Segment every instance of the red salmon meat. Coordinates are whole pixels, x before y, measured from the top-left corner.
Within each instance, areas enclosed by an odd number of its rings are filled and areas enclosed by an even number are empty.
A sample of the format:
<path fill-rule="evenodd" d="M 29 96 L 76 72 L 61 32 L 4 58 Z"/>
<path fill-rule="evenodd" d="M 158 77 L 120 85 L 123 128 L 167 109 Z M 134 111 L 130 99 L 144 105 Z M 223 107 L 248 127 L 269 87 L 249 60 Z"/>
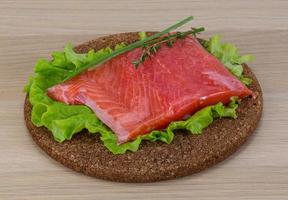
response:
<path fill-rule="evenodd" d="M 142 49 L 136 49 L 127 53 L 123 54 L 112 59 L 93 70 L 84 72 L 63 83 L 54 86 L 48 89 L 48 95 L 54 99 L 69 104 L 82 104 L 86 105 L 92 109 L 100 120 L 113 130 L 117 137 L 120 144 L 136 138 L 137 136 L 147 134 L 153 130 L 165 128 L 170 122 L 183 119 L 183 117 L 189 115 L 206 106 L 215 104 L 219 102 L 228 103 L 231 97 L 236 96 L 243 98 L 253 93 L 228 71 L 220 61 L 204 49 L 197 39 L 189 36 L 182 40 L 176 41 L 171 48 L 163 44 L 157 53 L 148 58 L 136 69 L 132 63 L 133 60 L 139 59 Z"/>

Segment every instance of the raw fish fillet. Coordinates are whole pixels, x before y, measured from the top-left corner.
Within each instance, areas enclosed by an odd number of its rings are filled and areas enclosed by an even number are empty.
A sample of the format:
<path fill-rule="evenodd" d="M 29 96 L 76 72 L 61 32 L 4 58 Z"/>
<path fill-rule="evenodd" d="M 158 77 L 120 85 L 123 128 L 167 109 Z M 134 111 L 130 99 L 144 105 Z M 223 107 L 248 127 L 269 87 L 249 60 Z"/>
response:
<path fill-rule="evenodd" d="M 186 37 L 185 39 L 176 41 L 171 48 L 163 44 L 157 53 L 148 58 L 136 70 L 131 61 L 139 59 L 142 49 L 136 49 L 110 60 L 97 68 L 93 70 L 87 71 L 61 84 L 52 87 L 48 89 L 48 95 L 54 99 L 69 104 L 84 104 L 91 108 L 102 122 L 111 128 L 117 136 L 119 144 L 133 139 L 140 135 L 146 134 L 153 130 L 164 128 L 172 121 L 180 120 L 185 116 L 189 115 L 206 106 L 215 104 L 219 102 L 228 103 L 233 95 L 242 98 L 253 93 L 228 71 L 221 62 L 203 48 L 196 38 L 192 37 Z"/>

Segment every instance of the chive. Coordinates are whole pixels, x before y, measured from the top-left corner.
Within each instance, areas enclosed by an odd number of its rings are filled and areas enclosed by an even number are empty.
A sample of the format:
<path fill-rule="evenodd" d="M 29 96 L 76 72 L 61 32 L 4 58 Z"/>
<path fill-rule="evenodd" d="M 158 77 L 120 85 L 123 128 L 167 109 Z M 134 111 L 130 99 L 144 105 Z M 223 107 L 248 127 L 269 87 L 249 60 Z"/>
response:
<path fill-rule="evenodd" d="M 139 47 L 143 46 L 143 44 L 154 39 L 166 34 L 176 29 L 190 21 L 193 20 L 193 16 L 190 16 L 173 25 L 167 28 L 160 32 L 148 37 L 144 38 L 141 40 L 131 44 L 123 48 L 121 48 L 112 52 L 112 53 L 106 56 L 101 59 L 87 64 L 80 69 L 76 70 L 66 77 L 64 80 L 65 81 L 88 69 L 92 67 L 96 67 L 101 64 L 102 64 L 111 59 L 119 55 L 132 50 Z"/>

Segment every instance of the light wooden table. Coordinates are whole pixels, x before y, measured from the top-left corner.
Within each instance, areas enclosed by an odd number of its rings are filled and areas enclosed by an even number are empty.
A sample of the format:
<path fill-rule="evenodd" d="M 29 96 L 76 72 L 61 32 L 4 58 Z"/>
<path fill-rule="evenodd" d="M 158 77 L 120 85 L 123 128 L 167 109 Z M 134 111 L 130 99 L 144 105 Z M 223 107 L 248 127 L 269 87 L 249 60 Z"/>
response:
<path fill-rule="evenodd" d="M 288 1 L 258 0 L 219 1 L 175 0 L 108 1 L 104 0 L 93 1 L 25 0 L 0 0 L 0 199 L 42 199 L 150 199 L 219 199 L 223 200 L 240 199 L 288 199 L 288 94 Z M 145 30 L 159 30 L 189 15 L 194 15 L 196 19 L 192 25 L 204 25 L 207 29 L 205 36 L 220 32 L 225 41 L 230 41 L 238 45 L 242 53 L 253 53 L 256 57 L 256 61 L 251 65 L 262 85 L 264 92 L 264 114 L 259 127 L 252 138 L 235 154 L 227 160 L 210 169 L 195 175 L 175 180 L 148 184 L 126 184 L 109 182 L 96 179 L 76 173 L 64 167 L 48 157 L 36 146 L 26 131 L 23 118 L 23 108 L 24 94 L 22 89 L 32 71 L 33 65 L 38 58 L 47 57 L 52 50 L 62 49 L 65 43 L 71 41 L 75 44 L 106 34 L 118 32 Z"/>

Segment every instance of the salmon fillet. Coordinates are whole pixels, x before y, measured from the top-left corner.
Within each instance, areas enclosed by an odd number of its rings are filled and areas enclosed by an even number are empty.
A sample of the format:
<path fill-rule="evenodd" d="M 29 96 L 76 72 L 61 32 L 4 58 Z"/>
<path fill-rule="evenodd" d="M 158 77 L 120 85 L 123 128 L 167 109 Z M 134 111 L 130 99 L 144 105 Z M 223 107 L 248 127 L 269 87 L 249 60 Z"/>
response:
<path fill-rule="evenodd" d="M 139 59 L 142 49 L 136 49 L 116 57 L 103 64 L 95 69 L 84 72 L 63 83 L 54 86 L 48 89 L 48 95 L 55 100 L 70 104 L 83 104 L 88 106 L 94 111 L 98 118 L 115 132 L 119 143 L 123 143 L 133 139 L 140 135 L 146 134 L 153 130 L 164 128 L 172 121 L 179 120 L 185 116 L 189 115 L 206 106 L 215 104 L 219 102 L 228 103 L 233 95 L 242 98 L 252 94 L 252 92 L 228 71 L 222 63 L 212 55 L 204 49 L 195 37 L 189 36 L 182 40 L 177 40 L 171 48 L 163 44 L 157 53 L 148 58 L 136 69 L 132 63 L 133 60 Z"/>

